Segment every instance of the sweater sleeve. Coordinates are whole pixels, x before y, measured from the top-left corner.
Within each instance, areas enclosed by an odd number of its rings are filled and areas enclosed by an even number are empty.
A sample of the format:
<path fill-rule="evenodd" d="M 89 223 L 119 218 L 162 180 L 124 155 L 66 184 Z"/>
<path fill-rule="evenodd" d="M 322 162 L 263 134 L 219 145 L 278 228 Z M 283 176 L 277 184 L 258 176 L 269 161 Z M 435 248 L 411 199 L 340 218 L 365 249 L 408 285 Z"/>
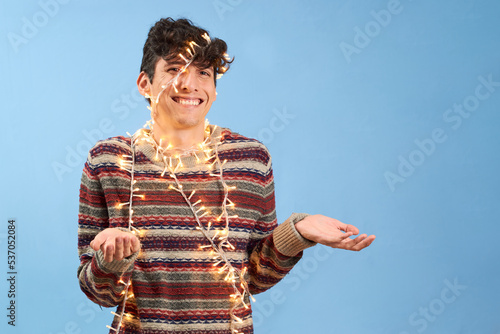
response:
<path fill-rule="evenodd" d="M 116 306 L 122 301 L 125 284 L 119 282 L 128 280 L 132 273 L 134 267 L 134 263 L 137 253 L 121 261 L 106 262 L 101 250 L 96 252 L 90 247 L 90 243 L 99 232 L 109 227 L 108 206 L 99 175 L 98 168 L 93 164 L 92 150 L 85 164 L 81 180 L 79 204 L 79 209 L 78 248 L 80 263 L 77 273 L 81 289 L 87 296 L 92 301 L 102 306 L 109 307 Z"/>
<path fill-rule="evenodd" d="M 269 159 L 268 171 L 263 189 L 262 204 L 262 214 L 260 219 L 256 224 L 252 233 L 250 244 L 249 257 L 249 284 L 250 292 L 254 294 L 260 293 L 270 288 L 279 282 L 294 266 L 301 259 L 303 250 L 314 245 L 314 243 L 302 237 L 295 229 L 294 224 L 306 217 L 308 214 L 293 214 L 284 222 L 278 226 L 276 217 L 273 174 L 270 161 Z"/>

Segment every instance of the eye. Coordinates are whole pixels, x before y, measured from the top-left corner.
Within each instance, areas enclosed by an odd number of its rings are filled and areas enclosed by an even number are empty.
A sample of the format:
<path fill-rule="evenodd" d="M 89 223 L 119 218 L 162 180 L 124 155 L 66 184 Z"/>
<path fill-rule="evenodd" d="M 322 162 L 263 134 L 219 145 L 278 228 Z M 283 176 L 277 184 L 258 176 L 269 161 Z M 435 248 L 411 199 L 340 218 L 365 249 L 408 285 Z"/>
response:
<path fill-rule="evenodd" d="M 166 71 L 170 72 L 172 71 L 174 72 L 178 72 L 182 69 L 179 67 L 173 67 L 171 68 L 170 68 Z"/>
<path fill-rule="evenodd" d="M 201 69 L 200 74 L 204 76 L 208 76 L 209 77 L 211 75 L 209 71 L 203 70 L 202 71 Z"/>

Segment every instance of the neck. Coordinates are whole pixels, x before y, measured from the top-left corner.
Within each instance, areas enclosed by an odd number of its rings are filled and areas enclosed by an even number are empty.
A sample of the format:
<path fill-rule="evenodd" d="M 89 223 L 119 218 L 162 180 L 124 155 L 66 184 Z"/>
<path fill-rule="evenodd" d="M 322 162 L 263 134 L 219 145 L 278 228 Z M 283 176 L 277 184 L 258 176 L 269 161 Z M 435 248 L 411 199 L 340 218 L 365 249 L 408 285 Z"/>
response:
<path fill-rule="evenodd" d="M 187 150 L 192 148 L 203 142 L 205 138 L 205 129 L 204 124 L 193 128 L 183 129 L 166 128 L 159 125 L 155 122 L 152 128 L 152 133 L 154 140 L 164 148 L 169 148 L 175 150 Z"/>

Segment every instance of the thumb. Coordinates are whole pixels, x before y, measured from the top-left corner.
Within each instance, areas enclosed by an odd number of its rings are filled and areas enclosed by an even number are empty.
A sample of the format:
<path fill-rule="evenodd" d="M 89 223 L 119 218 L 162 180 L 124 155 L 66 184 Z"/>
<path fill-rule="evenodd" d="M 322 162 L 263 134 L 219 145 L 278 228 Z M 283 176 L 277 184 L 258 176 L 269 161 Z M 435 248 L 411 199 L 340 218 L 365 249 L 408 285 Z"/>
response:
<path fill-rule="evenodd" d="M 356 235 L 359 234 L 359 229 L 354 226 L 349 224 L 345 224 L 342 228 L 343 231 L 348 232 L 352 232 L 352 235 Z"/>

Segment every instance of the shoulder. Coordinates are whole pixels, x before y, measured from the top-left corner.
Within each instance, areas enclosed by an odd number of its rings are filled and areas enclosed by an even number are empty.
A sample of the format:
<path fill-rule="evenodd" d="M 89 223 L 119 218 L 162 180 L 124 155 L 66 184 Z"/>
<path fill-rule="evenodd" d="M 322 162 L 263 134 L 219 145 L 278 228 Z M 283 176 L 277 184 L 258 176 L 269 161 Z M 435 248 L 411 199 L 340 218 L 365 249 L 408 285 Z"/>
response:
<path fill-rule="evenodd" d="M 91 156 L 97 156 L 103 154 L 125 154 L 131 151 L 130 144 L 131 146 L 131 138 L 122 136 L 114 136 L 116 137 L 111 137 L 103 140 L 99 140 L 90 150 L 89 152 Z"/>
<path fill-rule="evenodd" d="M 129 155 L 131 152 L 131 138 L 122 136 L 115 136 L 99 141 L 91 148 L 89 152 L 88 159 L 96 163 L 100 163 L 108 161 L 110 162 L 116 160 L 120 158 L 124 155 Z"/>
<path fill-rule="evenodd" d="M 271 156 L 266 146 L 258 140 L 244 136 L 227 128 L 222 128 L 222 151 L 229 157 L 238 160 L 243 160 L 259 162 L 267 166 L 271 165 Z"/>

